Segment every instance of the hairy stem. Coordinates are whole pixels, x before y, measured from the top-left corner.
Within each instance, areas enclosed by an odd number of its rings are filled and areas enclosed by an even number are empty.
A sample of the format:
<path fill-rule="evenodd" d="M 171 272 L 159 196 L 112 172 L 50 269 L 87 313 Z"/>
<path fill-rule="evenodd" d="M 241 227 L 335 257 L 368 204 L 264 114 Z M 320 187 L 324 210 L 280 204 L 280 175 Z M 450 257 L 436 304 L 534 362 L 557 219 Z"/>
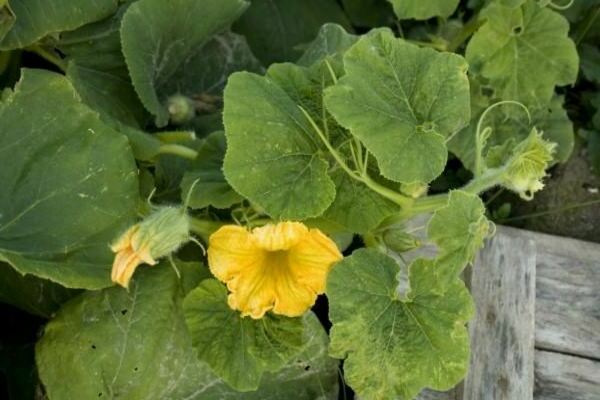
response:
<path fill-rule="evenodd" d="M 299 106 L 299 108 L 307 119 L 325 146 L 336 162 L 350 177 L 363 183 L 372 190 L 384 197 L 403 207 L 407 207 L 412 203 L 413 199 L 403 195 L 378 183 L 365 174 L 352 170 L 346 163 L 338 151 L 333 148 L 323 132 L 318 126 L 314 120 L 305 109 Z M 349 143 L 352 147 L 353 142 Z"/>

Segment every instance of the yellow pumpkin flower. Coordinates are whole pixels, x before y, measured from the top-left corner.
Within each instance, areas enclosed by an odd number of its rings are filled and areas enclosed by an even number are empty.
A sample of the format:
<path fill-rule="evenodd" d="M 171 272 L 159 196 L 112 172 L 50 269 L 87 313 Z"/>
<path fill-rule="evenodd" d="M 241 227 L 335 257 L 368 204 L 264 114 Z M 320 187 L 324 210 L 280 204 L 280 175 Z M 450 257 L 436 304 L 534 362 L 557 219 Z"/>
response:
<path fill-rule="evenodd" d="M 115 255 L 111 275 L 112 281 L 127 288 L 135 270 L 141 264 L 155 265 L 159 258 L 169 255 L 190 239 L 189 232 L 189 218 L 180 208 L 172 207 L 157 207 L 154 212 L 141 222 L 132 226 L 110 246 Z"/>
<path fill-rule="evenodd" d="M 208 259 L 211 272 L 220 280 L 226 284 L 229 290 L 228 303 L 231 308 L 242 312 L 242 316 L 249 316 L 255 319 L 263 317 L 266 312 L 270 310 L 277 314 L 293 317 L 302 315 L 314 304 L 318 294 L 324 293 L 327 274 L 333 265 L 343 257 L 335 243 L 318 229 L 309 229 L 304 224 L 296 222 L 279 222 L 250 230 L 236 225 L 223 226 L 209 238 Z"/>
<path fill-rule="evenodd" d="M 111 245 L 111 249 L 115 254 L 111 275 L 112 281 L 126 288 L 127 288 L 134 272 L 138 265 L 144 263 L 155 266 L 156 262 L 152 257 L 149 250 L 149 246 L 136 248 L 134 239 L 140 227 L 138 223 L 127 230 L 115 243 Z"/>

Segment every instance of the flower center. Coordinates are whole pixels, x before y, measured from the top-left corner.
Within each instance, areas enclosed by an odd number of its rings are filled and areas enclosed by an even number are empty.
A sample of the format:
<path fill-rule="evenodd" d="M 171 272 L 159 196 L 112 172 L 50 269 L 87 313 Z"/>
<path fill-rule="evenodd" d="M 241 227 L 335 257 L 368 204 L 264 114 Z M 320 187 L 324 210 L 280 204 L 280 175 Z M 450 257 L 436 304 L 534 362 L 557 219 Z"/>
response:
<path fill-rule="evenodd" d="M 287 270 L 289 262 L 288 251 L 286 250 L 279 250 L 275 251 L 266 251 L 265 263 L 264 264 L 266 268 L 268 273 L 283 272 L 281 271 Z"/>

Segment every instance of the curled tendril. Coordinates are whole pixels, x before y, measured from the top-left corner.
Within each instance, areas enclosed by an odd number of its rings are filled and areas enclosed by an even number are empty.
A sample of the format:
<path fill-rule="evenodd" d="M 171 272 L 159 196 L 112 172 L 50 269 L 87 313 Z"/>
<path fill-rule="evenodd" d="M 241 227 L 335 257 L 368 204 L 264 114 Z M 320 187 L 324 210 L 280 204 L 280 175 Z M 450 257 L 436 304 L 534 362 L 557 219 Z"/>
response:
<path fill-rule="evenodd" d="M 490 126 L 483 128 L 483 123 L 489 112 L 499 106 L 510 104 L 519 106 L 524 110 L 527 116 L 529 126 L 532 121 L 530 113 L 527 107 L 523 104 L 517 101 L 511 100 L 503 100 L 495 103 L 486 108 L 479 118 L 476 129 L 476 146 L 475 169 L 474 173 L 476 177 L 482 174 L 482 153 L 487 141 L 491 135 L 493 130 Z"/>
<path fill-rule="evenodd" d="M 540 0 L 539 3 L 540 6 L 544 7 L 548 6 L 556 10 L 565 10 L 569 8 L 573 5 L 575 0 L 569 0 L 567 4 L 561 5 L 554 3 L 553 0 Z"/>

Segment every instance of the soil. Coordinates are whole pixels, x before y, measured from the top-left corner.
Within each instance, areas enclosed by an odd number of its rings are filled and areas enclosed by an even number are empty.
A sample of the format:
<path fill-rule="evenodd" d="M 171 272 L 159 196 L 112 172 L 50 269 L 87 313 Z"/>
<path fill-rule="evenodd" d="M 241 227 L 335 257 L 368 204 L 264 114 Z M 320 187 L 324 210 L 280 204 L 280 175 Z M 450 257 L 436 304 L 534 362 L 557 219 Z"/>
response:
<path fill-rule="evenodd" d="M 537 193 L 534 200 L 527 202 L 517 199 L 515 195 L 510 199 L 505 195 L 501 201 L 495 202 L 497 206 L 506 201 L 512 204 L 511 217 L 502 223 L 525 229 L 596 242 L 600 243 L 600 188 L 600 177 L 594 174 L 588 161 L 585 147 L 578 144 L 567 164 L 555 166 L 551 171 L 550 177 L 546 178 L 546 187 L 541 191 Z M 584 206 L 576 206 L 595 201 L 599 203 Z"/>

